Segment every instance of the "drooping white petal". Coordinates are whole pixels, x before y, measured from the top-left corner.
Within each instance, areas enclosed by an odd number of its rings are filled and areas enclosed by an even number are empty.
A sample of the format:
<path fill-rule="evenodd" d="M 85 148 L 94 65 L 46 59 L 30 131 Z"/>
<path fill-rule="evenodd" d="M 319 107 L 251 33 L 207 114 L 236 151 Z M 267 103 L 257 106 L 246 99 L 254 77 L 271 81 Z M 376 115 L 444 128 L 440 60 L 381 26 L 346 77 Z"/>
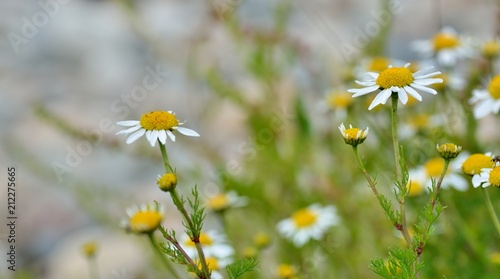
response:
<path fill-rule="evenodd" d="M 143 129 L 140 129 L 128 137 L 126 141 L 127 144 L 130 144 L 134 142 L 139 138 L 145 134 L 143 133 L 147 132 Z"/>
<path fill-rule="evenodd" d="M 165 130 L 160 130 L 158 136 L 159 141 L 164 145 L 166 144 L 166 140 L 167 136 Z"/>
<path fill-rule="evenodd" d="M 134 126 L 141 123 L 139 122 L 141 121 L 133 120 L 130 120 L 126 121 L 121 121 L 117 122 L 117 125 L 124 126 Z"/>
<path fill-rule="evenodd" d="M 437 91 L 431 88 L 430 88 L 420 85 L 413 83 L 409 85 L 414 88 L 431 94 L 436 95 L 437 93 Z"/>
<path fill-rule="evenodd" d="M 370 105 L 368 109 L 370 110 L 374 107 L 380 104 L 385 104 L 390 97 L 392 93 L 391 89 L 385 89 L 377 95 Z"/>
<path fill-rule="evenodd" d="M 176 130 L 182 134 L 188 136 L 195 137 L 199 137 L 200 135 L 195 131 L 194 130 L 182 127 L 178 127 L 174 129 Z"/>
<path fill-rule="evenodd" d="M 170 139 L 174 142 L 175 142 L 175 136 L 170 130 L 166 130 L 166 133 Z"/>
<path fill-rule="evenodd" d="M 405 86 L 404 88 L 409 95 L 410 95 L 419 101 L 422 101 L 422 98 L 420 94 L 415 90 L 411 87 L 409 86 Z"/>
<path fill-rule="evenodd" d="M 408 101 L 408 97 L 407 93 L 404 88 L 399 88 L 398 92 L 398 96 L 403 105 L 405 105 Z"/>
<path fill-rule="evenodd" d="M 476 119 L 479 119 L 484 117 L 491 113 L 492 105 L 491 100 L 481 100 L 474 108 L 474 115 Z"/>
<path fill-rule="evenodd" d="M 363 86 L 372 86 L 376 84 L 376 82 L 374 81 L 357 81 L 356 79 L 355 83 L 356 83 Z"/>
<path fill-rule="evenodd" d="M 127 134 L 133 132 L 142 128 L 140 124 L 138 125 L 137 125 L 131 128 L 124 130 L 122 130 L 116 133 L 117 134 Z"/>
<path fill-rule="evenodd" d="M 428 78 L 426 79 L 419 80 L 415 80 L 414 79 L 413 84 L 418 84 L 423 86 L 428 85 L 429 85 L 437 83 L 441 83 L 444 81 L 440 78 Z"/>
<path fill-rule="evenodd" d="M 149 141 L 152 147 L 154 147 L 158 138 L 159 131 L 157 130 L 153 130 L 150 135 Z"/>
<path fill-rule="evenodd" d="M 356 93 L 352 95 L 353 99 L 355 97 L 361 96 L 372 92 L 379 89 L 379 86 L 377 85 L 372 86 L 363 88 L 356 89 L 352 89 L 346 90 L 351 93 Z"/>

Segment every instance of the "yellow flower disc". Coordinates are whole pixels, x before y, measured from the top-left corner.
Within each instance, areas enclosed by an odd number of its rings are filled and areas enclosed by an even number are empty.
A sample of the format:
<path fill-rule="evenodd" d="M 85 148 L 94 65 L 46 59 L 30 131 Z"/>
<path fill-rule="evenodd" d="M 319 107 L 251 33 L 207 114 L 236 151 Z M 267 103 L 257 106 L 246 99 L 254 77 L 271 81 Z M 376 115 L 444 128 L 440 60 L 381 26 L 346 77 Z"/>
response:
<path fill-rule="evenodd" d="M 490 171 L 489 178 L 489 183 L 494 186 L 500 188 L 500 166 L 496 166 Z"/>
<path fill-rule="evenodd" d="M 491 80 L 489 86 L 488 85 L 488 90 L 491 96 L 495 99 L 500 99 L 500 75 L 497 75 Z"/>
<path fill-rule="evenodd" d="M 467 158 L 464 162 L 462 166 L 462 170 L 464 174 L 470 175 L 479 174 L 483 168 L 491 168 L 494 166 L 494 162 L 493 162 L 491 157 L 484 154 L 473 154 Z"/>
<path fill-rule="evenodd" d="M 223 193 L 224 194 L 219 194 L 213 197 L 208 200 L 208 207 L 213 210 L 215 211 L 222 210 L 227 208 L 229 204 L 229 201 L 227 195 Z"/>
<path fill-rule="evenodd" d="M 389 60 L 387 58 L 379 56 L 380 57 L 373 57 L 368 66 L 368 71 L 375 72 L 381 72 L 388 68 L 390 64 Z"/>
<path fill-rule="evenodd" d="M 317 215 L 313 212 L 307 209 L 304 209 L 297 211 L 292 215 L 292 219 L 296 227 L 301 228 L 307 227 L 315 223 L 317 219 Z"/>
<path fill-rule="evenodd" d="M 458 37 L 452 34 L 444 33 L 437 33 L 433 38 L 433 42 L 434 50 L 437 51 L 443 50 L 443 49 L 456 47 L 459 43 Z"/>
<path fill-rule="evenodd" d="M 146 130 L 169 130 L 174 127 L 178 126 L 179 122 L 177 118 L 171 113 L 164 111 L 155 111 L 153 112 L 147 113 L 142 116 L 140 120 L 140 125 Z"/>
<path fill-rule="evenodd" d="M 444 160 L 441 158 L 434 158 L 429 160 L 424 164 L 424 166 L 428 175 L 432 177 L 439 177 L 441 174 L 443 170 L 444 166 Z"/>
<path fill-rule="evenodd" d="M 402 67 L 400 68 L 388 68 L 381 72 L 376 80 L 376 84 L 380 86 L 381 88 L 386 89 L 393 87 L 402 87 L 410 85 L 414 80 L 413 76 L 410 70 L 406 68 Z"/>
<path fill-rule="evenodd" d="M 162 216 L 159 212 L 155 211 L 140 211 L 131 217 L 129 222 L 130 230 L 135 233 L 148 233 L 154 231 L 160 224 L 162 220 Z"/>

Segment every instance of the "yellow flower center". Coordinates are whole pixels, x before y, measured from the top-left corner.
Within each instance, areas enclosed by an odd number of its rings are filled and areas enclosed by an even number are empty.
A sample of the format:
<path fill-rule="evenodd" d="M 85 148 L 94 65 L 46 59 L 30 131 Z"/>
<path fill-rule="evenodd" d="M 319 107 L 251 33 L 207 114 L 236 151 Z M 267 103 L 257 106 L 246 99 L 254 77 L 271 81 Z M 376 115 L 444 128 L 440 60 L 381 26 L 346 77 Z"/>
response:
<path fill-rule="evenodd" d="M 254 242 L 256 246 L 260 248 L 268 246 L 270 242 L 270 239 L 268 235 L 264 233 L 258 233 L 254 238 Z"/>
<path fill-rule="evenodd" d="M 386 89 L 393 87 L 403 87 L 411 84 L 414 80 L 413 76 L 410 70 L 401 66 L 400 68 L 388 68 L 381 72 L 376 80 L 376 84 L 380 86 L 381 88 Z"/>
<path fill-rule="evenodd" d="M 464 174 L 470 175 L 479 174 L 483 168 L 491 168 L 494 166 L 494 162 L 493 162 L 491 157 L 483 154 L 473 154 L 466 159 L 462 165 L 462 170 Z"/>
<path fill-rule="evenodd" d="M 373 57 L 368 66 L 368 71 L 375 72 L 381 72 L 388 68 L 390 63 L 388 59 L 384 57 Z"/>
<path fill-rule="evenodd" d="M 489 183 L 494 186 L 500 188 L 500 166 L 496 166 L 490 171 L 489 178 Z"/>
<path fill-rule="evenodd" d="M 203 232 L 201 232 L 199 238 L 199 240 L 200 244 L 209 246 L 213 244 L 213 239 L 207 234 Z M 188 238 L 185 242 L 186 245 L 188 246 L 195 247 L 195 244 L 192 240 Z"/>
<path fill-rule="evenodd" d="M 205 259 L 208 267 L 209 267 L 210 270 L 218 270 L 219 268 L 218 260 L 216 258 L 212 257 L 209 257 Z M 199 264 L 199 268 L 201 269 L 202 268 L 201 261 Z"/>
<path fill-rule="evenodd" d="M 177 118 L 171 113 L 164 111 L 155 111 L 153 112 L 147 113 L 142 116 L 140 120 L 140 125 L 146 130 L 169 130 L 174 127 L 178 126 L 179 122 Z"/>
<path fill-rule="evenodd" d="M 317 215 L 313 212 L 312 212 L 308 209 L 304 209 L 297 211 L 292 215 L 292 219 L 294 223 L 297 228 L 302 228 L 307 227 L 313 224 L 317 221 Z"/>
<path fill-rule="evenodd" d="M 360 129 L 358 128 L 348 128 L 350 129 L 346 129 L 345 132 L 344 132 L 348 139 L 356 139 L 358 138 L 358 134 L 360 131 Z"/>
<path fill-rule="evenodd" d="M 488 90 L 491 96 L 495 99 L 500 99 L 500 75 L 497 75 L 491 80 L 489 86 L 488 85 Z"/>
<path fill-rule="evenodd" d="M 496 41 L 489 41 L 485 43 L 482 48 L 482 52 L 484 56 L 492 58 L 498 56 L 498 55 L 500 52 L 500 44 Z"/>
<path fill-rule="evenodd" d="M 219 194 L 209 199 L 208 203 L 208 207 L 215 211 L 224 209 L 228 207 L 228 202 L 229 204 L 228 198 L 226 194 Z"/>
<path fill-rule="evenodd" d="M 346 108 L 352 103 L 353 99 L 352 100 L 352 95 L 346 92 L 341 92 L 343 93 L 333 93 L 329 95 L 327 100 L 331 107 L 336 108 Z"/>
<path fill-rule="evenodd" d="M 295 268 L 293 266 L 286 264 L 283 264 L 279 265 L 277 270 L 278 276 L 281 279 L 287 279 L 292 278 L 297 275 L 296 274 Z"/>
<path fill-rule="evenodd" d="M 92 242 L 88 242 L 84 244 L 83 243 L 82 250 L 85 256 L 89 257 L 89 258 L 94 256 L 96 254 L 97 250 L 97 245 L 95 242 L 91 241 Z"/>
<path fill-rule="evenodd" d="M 154 231 L 160 224 L 162 220 L 162 214 L 156 211 L 140 211 L 130 218 L 129 224 L 131 232 L 140 233 L 148 233 Z"/>
<path fill-rule="evenodd" d="M 435 158 L 428 160 L 424 165 L 424 166 L 427 172 L 428 176 L 433 177 L 439 177 L 441 174 L 443 170 L 444 166 L 444 160 L 441 158 Z"/>
<path fill-rule="evenodd" d="M 413 181 L 412 179 L 412 181 L 408 183 L 407 188 L 409 188 L 409 196 L 411 196 L 411 197 L 420 195 L 423 191 L 424 189 L 424 185 L 416 181 Z"/>
<path fill-rule="evenodd" d="M 426 114 L 419 114 L 414 116 L 409 120 L 409 124 L 415 128 L 417 129 L 421 129 L 427 127 L 429 123 L 429 116 Z"/>
<path fill-rule="evenodd" d="M 437 33 L 433 38 L 433 42 L 434 50 L 437 51 L 443 50 L 443 49 L 456 47 L 459 43 L 458 37 L 452 34 L 446 33 Z"/>

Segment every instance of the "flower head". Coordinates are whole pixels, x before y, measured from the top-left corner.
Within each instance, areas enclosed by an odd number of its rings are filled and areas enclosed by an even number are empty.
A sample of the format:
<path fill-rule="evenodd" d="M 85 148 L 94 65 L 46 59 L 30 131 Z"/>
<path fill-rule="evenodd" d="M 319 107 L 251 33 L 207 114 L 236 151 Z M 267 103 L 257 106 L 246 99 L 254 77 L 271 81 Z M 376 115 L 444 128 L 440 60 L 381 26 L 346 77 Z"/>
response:
<path fill-rule="evenodd" d="M 98 246 L 96 242 L 92 241 L 91 241 L 84 243 L 81 248 L 83 253 L 86 257 L 90 258 L 94 257 L 97 251 Z"/>
<path fill-rule="evenodd" d="M 188 128 L 180 127 L 185 122 L 180 122 L 172 111 L 155 111 L 143 114 L 140 120 L 130 120 L 117 122 L 118 125 L 128 127 L 132 127 L 125 130 L 120 131 L 116 134 L 128 134 L 133 132 L 133 134 L 127 138 L 126 143 L 128 144 L 132 143 L 145 134 L 152 147 L 155 146 L 156 141 L 160 141 L 162 144 L 166 144 L 167 136 L 173 141 L 175 141 L 175 136 L 172 131 L 177 131 L 187 136 L 198 137 L 198 133 Z"/>
<path fill-rule="evenodd" d="M 151 233 L 159 227 L 161 222 L 163 219 L 163 207 L 157 202 L 152 203 L 138 207 L 132 207 L 127 209 L 127 215 L 130 217 L 122 221 L 122 225 L 127 231 L 138 234 L 147 234 Z"/>
<path fill-rule="evenodd" d="M 349 129 L 346 129 L 343 123 L 339 126 L 339 129 L 346 144 L 352 145 L 355 146 L 364 142 L 367 137 L 369 130 L 368 126 L 366 129 L 354 128 L 353 128 L 351 124 Z"/>
<path fill-rule="evenodd" d="M 162 191 L 168 192 L 175 188 L 175 187 L 177 184 L 177 178 L 175 173 L 166 173 L 162 176 L 159 175 L 157 179 L 157 183 L 159 187 Z"/>
<path fill-rule="evenodd" d="M 472 98 L 468 102 L 472 104 L 476 104 L 474 111 L 474 116 L 478 119 L 482 118 L 486 116 L 491 113 L 498 113 L 500 110 L 500 74 L 491 79 L 487 89 L 478 90 L 474 90 Z"/>
<path fill-rule="evenodd" d="M 279 279 L 287 279 L 298 278 L 297 275 L 298 272 L 297 271 L 296 267 L 293 266 L 288 264 L 281 264 L 277 267 L 277 271 L 276 272 Z"/>
<path fill-rule="evenodd" d="M 422 166 L 409 170 L 411 186 L 410 191 L 411 195 L 417 195 L 422 192 L 421 189 L 428 190 L 432 185 L 432 181 L 438 179 L 443 171 L 446 162 L 441 157 L 435 157 L 426 161 Z M 458 171 L 459 169 L 458 164 L 460 164 L 459 160 L 455 160 L 450 163 L 441 186 L 442 189 L 446 189 L 452 187 L 459 191 L 466 191 L 468 184 L 467 180 L 462 177 Z"/>
<path fill-rule="evenodd" d="M 463 173 L 472 176 L 480 173 L 482 169 L 487 168 L 491 168 L 495 165 L 492 159 L 491 153 L 482 154 L 478 153 L 470 155 L 467 159 L 466 159 L 462 162 L 461 169 Z"/>
<path fill-rule="evenodd" d="M 472 179 L 473 186 L 476 188 L 480 186 L 484 188 L 489 186 L 492 185 L 498 188 L 500 188 L 500 166 L 497 165 L 491 168 L 483 168 L 480 173 L 473 176 Z"/>
<path fill-rule="evenodd" d="M 493 59 L 499 56 L 500 54 L 500 40 L 496 39 L 494 40 L 490 40 L 485 42 L 481 47 L 481 52 L 484 57 L 491 59 Z"/>
<path fill-rule="evenodd" d="M 234 250 L 232 246 L 228 244 L 225 235 L 218 233 L 215 231 L 201 231 L 199 238 L 199 242 L 203 249 L 204 253 L 206 257 L 214 257 L 218 259 L 225 259 L 234 256 Z M 181 241 L 186 252 L 190 257 L 196 257 L 198 252 L 197 252 L 195 244 L 187 234 L 185 234 Z"/>
<path fill-rule="evenodd" d="M 445 144 L 440 144 L 442 145 L 437 144 L 436 147 L 440 156 L 441 157 L 446 160 L 447 159 L 451 159 L 456 158 L 459 154 L 461 152 L 462 148 L 461 146 L 458 146 L 452 143 L 447 143 Z"/>
<path fill-rule="evenodd" d="M 449 67 L 454 66 L 458 60 L 469 56 L 472 54 L 471 49 L 468 48 L 464 38 L 461 38 L 451 27 L 447 27 L 433 36 L 431 40 L 421 40 L 413 42 L 411 46 L 415 51 L 420 53 L 426 58 L 435 57 L 438 64 Z"/>
<path fill-rule="evenodd" d="M 407 68 L 411 65 L 408 63 L 401 67 L 390 67 L 379 73 L 371 72 L 366 73 L 370 76 L 370 79 L 363 81 L 356 81 L 356 83 L 365 87 L 366 88 L 350 89 L 347 91 L 353 93 L 352 97 L 358 97 L 378 90 L 382 90 L 377 95 L 369 107 L 369 110 L 380 104 L 385 104 L 392 94 L 397 94 L 402 103 L 405 104 L 408 102 L 408 94 L 421 102 L 422 98 L 420 95 L 415 89 L 432 94 L 437 94 L 436 90 L 425 86 L 437 83 L 443 82 L 443 80 L 439 78 L 430 78 L 442 73 L 438 71 L 430 72 L 433 67 L 428 67 L 414 73 L 413 73 Z"/>
<path fill-rule="evenodd" d="M 240 207 L 245 206 L 248 202 L 247 198 L 238 196 L 235 191 L 229 191 L 229 192 L 217 194 L 208 198 L 207 203 L 207 207 L 212 210 L 216 212 L 221 212 L 229 208 L 233 207 Z"/>
<path fill-rule="evenodd" d="M 336 213 L 336 208 L 333 206 L 322 207 L 318 204 L 314 204 L 306 208 L 301 209 L 293 213 L 291 217 L 283 220 L 278 223 L 277 226 L 278 231 L 285 237 L 293 241 L 294 245 L 298 247 L 302 246 L 311 239 L 319 240 L 329 228 L 335 225 L 339 222 L 339 218 Z"/>

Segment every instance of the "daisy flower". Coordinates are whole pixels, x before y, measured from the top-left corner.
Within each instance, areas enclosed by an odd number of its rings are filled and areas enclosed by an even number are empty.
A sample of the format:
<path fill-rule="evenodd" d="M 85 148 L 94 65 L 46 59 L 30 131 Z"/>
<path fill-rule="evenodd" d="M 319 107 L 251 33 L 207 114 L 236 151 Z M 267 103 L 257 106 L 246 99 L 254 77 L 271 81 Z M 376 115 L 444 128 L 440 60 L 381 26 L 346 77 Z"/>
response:
<path fill-rule="evenodd" d="M 198 133 L 188 128 L 180 127 L 185 122 L 180 122 L 172 111 L 154 111 L 142 115 L 140 120 L 130 120 L 117 122 L 117 124 L 123 126 L 131 128 L 117 132 L 117 134 L 125 134 L 134 133 L 127 138 L 126 143 L 128 144 L 132 143 L 145 134 L 148 141 L 150 142 L 151 146 L 155 146 L 156 141 L 159 140 L 162 144 L 166 144 L 167 136 L 173 141 L 175 142 L 175 136 L 173 131 L 177 131 L 187 136 L 198 137 Z"/>
<path fill-rule="evenodd" d="M 489 168 L 493 168 L 495 165 L 493 161 L 493 156 L 491 152 L 489 152 L 484 154 L 478 153 L 476 153 L 466 157 L 466 159 L 462 160 L 460 166 L 460 168 L 464 174 L 471 176 L 478 174 L 480 174 L 482 169 Z"/>
<path fill-rule="evenodd" d="M 490 168 L 483 168 L 480 173 L 473 176 L 472 179 L 472 183 L 475 188 L 479 187 L 480 186 L 484 188 L 489 186 L 492 185 L 498 188 L 500 188 L 500 166 L 496 165 L 494 167 Z"/>
<path fill-rule="evenodd" d="M 151 233 L 159 227 L 161 222 L 163 219 L 163 207 L 159 203 L 155 202 L 150 204 L 139 206 L 131 207 L 126 210 L 128 217 L 127 219 L 122 220 L 122 226 L 129 232 L 140 234 L 147 234 Z"/>
<path fill-rule="evenodd" d="M 443 80 L 439 78 L 430 78 L 442 73 L 438 71 L 430 72 L 433 67 L 428 67 L 414 73 L 409 70 L 410 62 L 401 67 L 393 67 L 391 66 L 380 73 L 368 72 L 367 74 L 371 79 L 363 81 L 354 81 L 360 85 L 365 86 L 365 88 L 354 89 L 350 89 L 347 91 L 353 93 L 352 98 L 357 97 L 379 90 L 381 90 L 369 106 L 369 110 L 380 104 L 385 104 L 392 94 L 398 94 L 400 101 L 405 105 L 408 101 L 408 94 L 420 101 L 423 99 L 415 89 L 432 94 L 437 94 L 436 90 L 425 86 L 437 83 L 443 82 Z"/>
<path fill-rule="evenodd" d="M 411 187 L 410 191 L 417 195 L 421 193 L 421 189 L 429 190 L 427 189 L 432 186 L 432 179 L 437 180 L 440 176 L 444 167 L 444 160 L 440 157 L 436 157 L 426 161 L 423 165 L 409 171 Z M 457 160 L 453 160 L 450 164 L 441 185 L 442 189 L 454 188 L 459 191 L 463 191 L 467 190 L 468 182 L 458 171 L 460 162 Z"/>
<path fill-rule="evenodd" d="M 296 267 L 292 265 L 288 264 L 280 264 L 276 269 L 276 273 L 278 278 L 281 279 L 287 279 L 298 278 L 298 272 Z"/>
<path fill-rule="evenodd" d="M 366 129 L 354 128 L 350 124 L 350 128 L 346 129 L 343 123 L 339 126 L 339 129 L 346 144 L 347 144 L 355 146 L 364 142 L 367 137 L 369 130 L 368 126 Z"/>
<path fill-rule="evenodd" d="M 334 117 L 337 119 L 342 119 L 346 117 L 348 108 L 350 107 L 353 102 L 352 98 L 352 94 L 348 93 L 347 91 L 337 90 L 332 90 L 327 94 L 322 101 L 320 101 L 316 108 L 322 112 L 334 111 Z"/>
<path fill-rule="evenodd" d="M 481 54 L 485 57 L 491 59 L 497 58 L 500 54 L 500 40 L 498 39 L 492 39 L 494 40 L 490 40 L 483 43 L 481 47 Z"/>
<path fill-rule="evenodd" d="M 235 191 L 229 191 L 229 192 L 217 194 L 208 198 L 207 203 L 207 207 L 212 210 L 217 212 L 221 212 L 229 208 L 242 207 L 248 204 L 248 199 L 245 197 L 239 197 Z"/>
<path fill-rule="evenodd" d="M 428 40 L 422 40 L 416 41 L 411 44 L 411 48 L 426 58 L 436 57 L 435 58 L 438 64 L 448 67 L 454 66 L 458 60 L 472 55 L 472 51 L 467 45 L 466 41 L 462 38 L 450 27 L 445 27 L 442 31 L 434 35 L 432 39 Z"/>
<path fill-rule="evenodd" d="M 477 120 L 484 117 L 491 113 L 497 114 L 500 110 L 500 75 L 496 75 L 496 76 L 492 78 L 489 84 L 487 89 L 478 90 L 474 90 L 472 98 L 469 101 L 470 104 L 476 104 L 474 111 L 474 115 Z"/>
<path fill-rule="evenodd" d="M 209 231 L 205 232 L 201 231 L 199 239 L 200 243 L 202 246 L 204 253 L 206 257 L 213 257 L 219 259 L 224 259 L 232 257 L 234 254 L 234 250 L 232 246 L 228 244 L 225 235 L 219 233 L 215 231 Z M 184 245 L 184 249 L 188 255 L 193 258 L 197 257 L 198 253 L 194 242 L 190 238 L 186 233 L 181 240 Z"/>
<path fill-rule="evenodd" d="M 327 229 L 335 225 L 339 222 L 339 218 L 336 213 L 336 208 L 333 206 L 322 207 L 318 204 L 314 204 L 306 208 L 301 209 L 293 213 L 291 217 L 280 221 L 277 225 L 278 231 L 286 238 L 293 241 L 294 245 L 298 247 L 302 246 L 311 239 L 315 239 L 318 240 L 322 238 Z"/>

